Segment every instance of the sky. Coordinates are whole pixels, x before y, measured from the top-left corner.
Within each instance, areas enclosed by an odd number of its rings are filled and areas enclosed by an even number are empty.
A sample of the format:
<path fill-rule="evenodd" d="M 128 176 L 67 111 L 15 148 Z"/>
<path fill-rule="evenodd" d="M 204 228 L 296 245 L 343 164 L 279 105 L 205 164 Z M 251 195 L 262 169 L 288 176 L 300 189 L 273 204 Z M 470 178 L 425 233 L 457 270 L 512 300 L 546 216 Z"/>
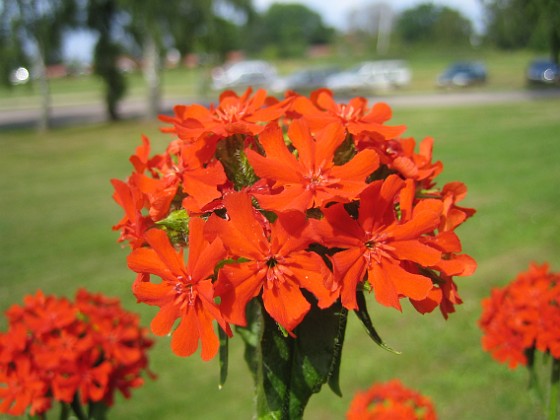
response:
<path fill-rule="evenodd" d="M 323 17 L 324 22 L 339 29 L 346 29 L 345 25 L 347 16 L 351 10 L 362 7 L 382 1 L 389 5 L 397 12 L 417 6 L 418 4 L 430 2 L 430 0 L 253 0 L 253 4 L 258 11 L 264 11 L 273 3 L 300 3 L 319 13 Z M 480 0 L 431 0 L 431 3 L 448 6 L 459 11 L 471 20 L 477 30 L 482 29 L 482 8 Z"/>
<path fill-rule="evenodd" d="M 273 3 L 300 3 L 317 12 L 321 15 L 326 24 L 341 30 L 347 29 L 346 24 L 349 13 L 354 9 L 366 6 L 373 3 L 379 2 L 381 0 L 253 0 L 253 4 L 259 12 L 263 12 Z M 64 55 L 69 60 L 89 60 L 92 54 L 95 39 L 91 34 L 84 31 L 74 34 L 66 43 L 64 49 Z M 464 16 L 470 19 L 473 23 L 475 30 L 481 31 L 483 27 L 483 12 L 480 0 L 432 0 L 432 3 L 439 5 L 445 5 L 460 11 Z M 413 7 L 419 4 L 428 2 L 430 0 L 382 0 L 388 4 L 397 12 Z"/>

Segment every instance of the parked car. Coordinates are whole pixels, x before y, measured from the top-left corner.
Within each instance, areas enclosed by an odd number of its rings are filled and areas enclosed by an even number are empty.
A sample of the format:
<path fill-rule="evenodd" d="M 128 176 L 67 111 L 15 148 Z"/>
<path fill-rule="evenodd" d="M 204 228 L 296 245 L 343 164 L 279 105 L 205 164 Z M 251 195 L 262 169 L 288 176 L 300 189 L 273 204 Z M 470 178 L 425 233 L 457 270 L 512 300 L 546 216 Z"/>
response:
<path fill-rule="evenodd" d="M 262 87 L 269 86 L 275 81 L 277 74 L 276 68 L 268 62 L 260 60 L 248 60 L 231 63 L 222 67 L 218 67 L 212 70 L 212 87 L 217 90 L 230 89 L 253 87 Z"/>
<path fill-rule="evenodd" d="M 487 71 L 485 65 L 479 62 L 458 62 L 453 64 L 452 64 L 442 73 L 437 78 L 437 85 L 440 87 L 464 87 L 479 84 L 484 84 L 487 80 Z"/>
<path fill-rule="evenodd" d="M 272 86 L 272 91 L 280 93 L 288 90 L 292 90 L 298 92 L 308 92 L 325 86 L 326 79 L 330 76 L 339 72 L 341 70 L 337 67 L 320 67 L 316 68 L 312 68 L 302 69 L 294 72 L 285 77 L 279 78 L 276 80 Z"/>
<path fill-rule="evenodd" d="M 402 60 L 381 60 L 364 62 L 349 70 L 338 73 L 328 77 L 325 82 L 326 87 L 334 91 L 376 90 L 378 89 L 399 88 L 410 84 L 412 74 L 406 62 Z"/>
<path fill-rule="evenodd" d="M 549 84 L 560 83 L 560 65 L 557 64 L 547 59 L 539 59 L 532 61 L 527 69 L 526 74 L 527 81 L 531 83 L 538 83 Z"/>

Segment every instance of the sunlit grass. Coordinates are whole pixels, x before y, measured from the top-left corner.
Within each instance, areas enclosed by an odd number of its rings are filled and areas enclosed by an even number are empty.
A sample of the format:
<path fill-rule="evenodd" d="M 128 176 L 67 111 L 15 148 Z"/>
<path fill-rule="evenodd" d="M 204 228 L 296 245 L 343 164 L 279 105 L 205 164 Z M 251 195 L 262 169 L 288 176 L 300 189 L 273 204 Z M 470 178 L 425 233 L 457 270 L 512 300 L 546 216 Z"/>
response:
<path fill-rule="evenodd" d="M 431 397 L 442 419 L 516 419 L 539 418 L 539 407 L 527 389 L 527 374 L 522 368 L 514 371 L 496 363 L 481 348 L 477 321 L 480 314 L 480 299 L 488 295 L 492 287 L 504 284 L 532 261 L 551 261 L 552 269 L 560 272 L 560 196 L 558 192 L 560 144 L 559 99 L 516 104 L 452 108 L 394 109 L 394 123 L 408 124 L 407 134 L 420 139 L 429 134 L 435 138 L 434 158 L 445 163 L 440 183 L 458 179 L 466 183 L 470 192 L 463 205 L 477 208 L 478 214 L 458 230 L 466 252 L 476 258 L 480 267 L 473 277 L 456 279 L 464 302 L 447 322 L 437 313 L 420 316 L 406 303 L 402 314 L 369 301 L 371 315 L 378 330 L 388 344 L 404 353 L 398 357 L 374 345 L 351 315 L 340 374 L 344 398 L 338 398 L 326 388 L 311 400 L 307 413 L 307 419 L 342 419 L 354 392 L 375 382 L 398 377 L 407 385 Z M 157 151 L 163 150 L 168 138 L 158 132 L 158 125 L 132 121 L 111 125 L 61 128 L 44 135 L 26 131 L 0 132 L 0 193 L 0 307 L 2 311 L 39 287 L 47 293 L 71 295 L 81 286 L 121 298 L 126 309 L 140 312 L 144 325 L 148 325 L 156 309 L 136 304 L 129 287 L 135 275 L 126 268 L 127 251 L 114 242 L 118 235 L 110 229 L 122 214 L 111 198 L 110 178 L 124 178 L 130 171 L 129 157 L 145 132 L 151 138 Z M 251 377 L 243 362 L 241 340 L 233 338 L 229 380 L 223 390 L 218 390 L 218 362 L 203 363 L 197 356 L 184 360 L 170 353 L 169 338 L 159 338 L 152 354 L 152 368 L 159 377 L 133 393 L 132 401 L 119 400 L 110 417 L 117 419 L 208 419 L 251 418 L 252 409 Z"/>

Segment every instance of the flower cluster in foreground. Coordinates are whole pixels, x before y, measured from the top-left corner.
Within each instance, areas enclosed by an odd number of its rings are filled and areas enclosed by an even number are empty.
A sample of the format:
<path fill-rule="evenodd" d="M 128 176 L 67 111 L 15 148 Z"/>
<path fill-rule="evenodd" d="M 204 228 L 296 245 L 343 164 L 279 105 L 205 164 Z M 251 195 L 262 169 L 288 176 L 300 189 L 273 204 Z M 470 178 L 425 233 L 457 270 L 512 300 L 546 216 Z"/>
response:
<path fill-rule="evenodd" d="M 139 326 L 137 316 L 122 309 L 118 299 L 106 297 L 100 294 L 92 294 L 82 289 L 77 292 L 75 302 L 53 296 L 45 296 L 41 291 L 25 297 L 23 305 L 13 305 L 6 313 L 8 321 L 8 331 L 0 334 L 0 412 L 18 416 L 27 413 L 32 416 L 46 414 L 54 400 L 69 405 L 76 409 L 82 405 L 97 403 L 109 406 L 113 404 L 115 391 L 119 390 L 128 399 L 131 389 L 143 385 L 142 372 L 147 370 L 148 365 L 147 350 L 154 344 L 147 336 L 147 331 Z"/>
<path fill-rule="evenodd" d="M 405 388 L 399 380 L 393 380 L 386 383 L 380 384 L 375 384 L 367 390 L 356 394 L 351 403 L 347 415 L 347 420 L 384 420 L 388 419 L 397 420 L 435 420 L 437 415 L 430 399 L 413 390 Z"/>
<path fill-rule="evenodd" d="M 466 188 L 461 182 L 451 182 L 439 188 L 435 181 L 444 165 L 432 161 L 432 138 L 427 138 L 417 144 L 413 138 L 401 137 L 406 127 L 385 125 L 392 111 L 384 102 L 369 106 L 366 99 L 357 97 L 344 104 L 336 103 L 331 92 L 322 88 L 305 97 L 289 91 L 283 101 L 267 96 L 266 90 L 248 91 L 240 96 L 228 90 L 222 94 L 216 106 L 187 105 L 175 106 L 174 115 L 161 117 L 168 125 L 161 130 L 174 136 L 164 153 L 151 155 L 150 142 L 145 137 L 130 160 L 135 170 L 125 181 L 112 180 L 115 201 L 124 209 L 124 216 L 114 228 L 120 231 L 120 240 L 130 243 L 129 267 L 138 274 L 132 290 L 139 301 L 161 308 L 150 325 L 155 335 L 166 335 L 173 330 L 171 345 L 174 353 L 184 357 L 193 354 L 201 343 L 203 360 L 214 358 L 220 345 L 212 324 L 217 322 L 225 335 L 232 336 L 231 325 L 247 327 L 246 307 L 254 298 L 261 299 L 265 312 L 291 337 L 298 335 L 296 330 L 314 305 L 324 310 L 339 301 L 346 310 L 361 310 L 357 294 L 372 291 L 378 304 L 401 310 L 401 299 L 409 299 L 418 312 L 427 313 L 439 307 L 445 317 L 461 302 L 453 277 L 473 274 L 476 263 L 463 252 L 455 229 L 475 213 L 457 204 L 466 196 Z M 183 249 L 188 247 L 188 260 L 184 262 Z"/>
<path fill-rule="evenodd" d="M 527 271 L 518 274 L 516 278 L 505 287 L 493 289 L 490 297 L 483 300 L 483 311 L 479 324 L 484 334 L 482 341 L 483 348 L 492 354 L 495 359 L 503 363 L 508 363 L 511 368 L 529 363 L 528 354 L 536 349 L 541 352 L 551 354 L 554 359 L 560 359 L 560 274 L 550 272 L 548 264 L 537 265 L 533 262 Z"/>

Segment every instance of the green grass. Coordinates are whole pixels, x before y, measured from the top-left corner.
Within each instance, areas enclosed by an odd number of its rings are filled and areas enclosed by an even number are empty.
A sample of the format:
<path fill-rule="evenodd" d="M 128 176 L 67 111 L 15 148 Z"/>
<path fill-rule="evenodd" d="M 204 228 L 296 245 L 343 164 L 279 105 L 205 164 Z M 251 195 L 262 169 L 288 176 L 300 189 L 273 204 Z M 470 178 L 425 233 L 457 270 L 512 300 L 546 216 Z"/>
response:
<path fill-rule="evenodd" d="M 373 344 L 352 316 L 348 330 L 341 368 L 342 399 L 325 389 L 310 400 L 306 419 L 342 419 L 353 394 L 375 382 L 398 377 L 407 385 L 431 397 L 441 419 L 538 419 L 541 413 L 533 395 L 527 391 L 527 372 L 521 368 L 513 371 L 493 361 L 480 347 L 480 333 L 476 324 L 480 314 L 480 301 L 493 287 L 505 284 L 532 261 L 550 261 L 554 271 L 560 271 L 560 195 L 558 191 L 560 144 L 559 99 L 518 104 L 394 110 L 394 123 L 408 124 L 410 135 L 420 139 L 429 135 L 436 139 L 434 156 L 445 166 L 439 184 L 456 179 L 466 183 L 470 192 L 464 204 L 478 209 L 476 216 L 459 229 L 465 251 L 477 259 L 479 267 L 475 276 L 457 280 L 464 303 L 445 322 L 438 312 L 421 316 L 405 303 L 403 313 L 368 302 L 377 330 L 389 345 L 403 352 L 399 357 Z M 62 128 L 43 135 L 28 131 L 1 132 L 0 139 L 0 192 L 0 311 L 40 288 L 49 293 L 72 295 L 79 286 L 122 298 L 124 307 L 139 312 L 146 326 L 156 312 L 154 308 L 136 304 L 129 288 L 135 276 L 126 267 L 127 250 L 114 243 L 118 235 L 110 229 L 122 213 L 111 198 L 110 178 L 123 178 L 131 171 L 127 158 L 139 143 L 142 132 L 152 138 L 155 150 L 162 151 L 169 138 L 159 133 L 156 124 L 133 121 L 116 124 Z M 229 379 L 224 389 L 218 390 L 218 360 L 205 363 L 197 356 L 184 360 L 171 354 L 168 337 L 157 339 L 150 364 L 159 377 L 134 392 L 132 400 L 120 400 L 110 413 L 113 419 L 208 419 L 251 418 L 252 408 L 251 376 L 242 359 L 242 348 L 239 338 L 232 339 Z"/>

